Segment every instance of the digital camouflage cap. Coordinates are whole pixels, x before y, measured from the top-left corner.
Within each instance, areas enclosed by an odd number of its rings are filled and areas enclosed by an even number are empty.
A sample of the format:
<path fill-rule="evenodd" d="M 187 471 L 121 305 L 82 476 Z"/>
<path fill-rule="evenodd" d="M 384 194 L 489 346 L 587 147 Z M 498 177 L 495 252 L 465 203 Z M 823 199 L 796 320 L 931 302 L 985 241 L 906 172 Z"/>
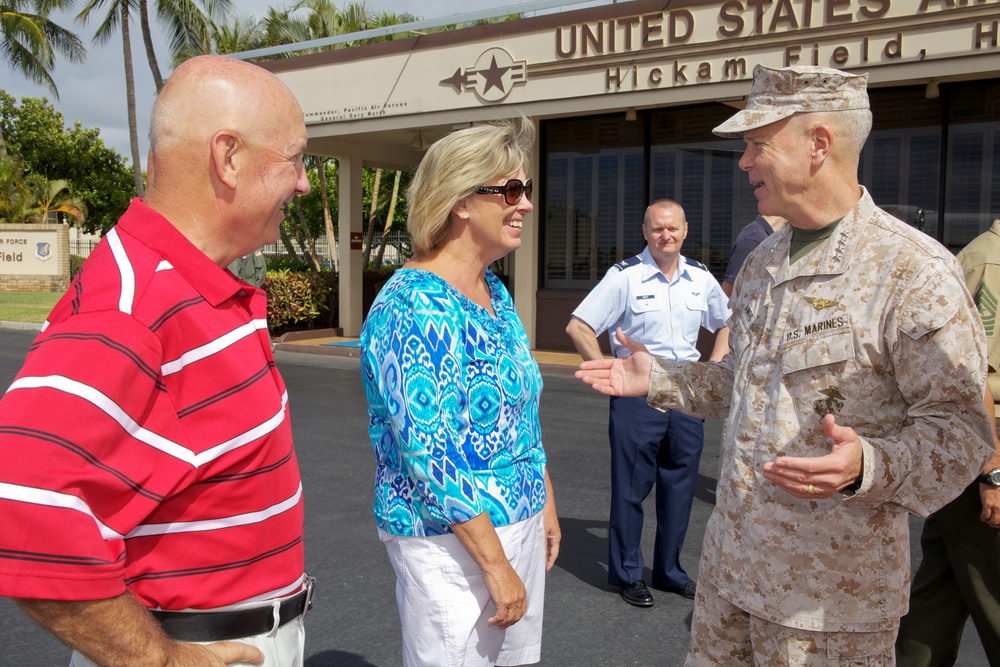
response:
<path fill-rule="evenodd" d="M 868 73 L 857 75 L 826 67 L 808 66 L 796 66 L 785 68 L 772 68 L 758 64 L 753 71 L 753 83 L 746 107 L 712 131 L 716 135 L 729 138 L 741 138 L 744 132 L 771 124 L 797 113 L 837 111 L 870 108 L 867 92 Z"/>

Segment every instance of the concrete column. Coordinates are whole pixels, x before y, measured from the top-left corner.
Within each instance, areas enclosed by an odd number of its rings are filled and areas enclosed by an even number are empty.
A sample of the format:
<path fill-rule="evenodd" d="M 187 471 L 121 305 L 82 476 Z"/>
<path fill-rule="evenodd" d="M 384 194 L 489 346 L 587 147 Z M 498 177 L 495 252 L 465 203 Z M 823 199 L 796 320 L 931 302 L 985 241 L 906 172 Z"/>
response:
<path fill-rule="evenodd" d="M 533 179 L 534 189 L 532 201 L 536 208 L 532 213 L 525 217 L 521 238 L 521 246 L 513 253 L 512 264 L 512 296 L 515 306 L 526 332 L 531 348 L 535 349 L 536 333 L 536 295 L 538 284 L 538 273 L 542 243 L 539 219 L 536 213 L 542 192 L 541 188 L 539 159 L 540 151 L 540 141 L 536 138 L 536 143 L 532 152 L 531 164 L 526 169 L 528 177 Z M 535 119 L 536 137 L 541 136 L 538 130 L 538 121 Z"/>
<path fill-rule="evenodd" d="M 339 155 L 338 184 L 339 212 L 338 217 L 340 242 L 339 247 L 339 323 L 345 337 L 359 336 L 363 322 L 363 279 L 362 252 L 358 243 L 356 249 L 352 249 L 351 237 L 360 238 L 363 230 L 363 163 L 360 156 Z"/>

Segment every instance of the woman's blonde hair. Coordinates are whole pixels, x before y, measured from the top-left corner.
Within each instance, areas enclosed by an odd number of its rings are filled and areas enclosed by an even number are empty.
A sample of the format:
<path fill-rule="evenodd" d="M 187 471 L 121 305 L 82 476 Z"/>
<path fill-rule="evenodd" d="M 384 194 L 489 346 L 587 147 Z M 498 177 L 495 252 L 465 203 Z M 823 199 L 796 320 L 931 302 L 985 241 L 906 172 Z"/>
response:
<path fill-rule="evenodd" d="M 527 166 L 535 138 L 535 128 L 529 118 L 522 117 L 479 125 L 453 132 L 432 145 L 417 168 L 408 190 L 408 214 L 407 227 L 413 243 L 415 256 L 420 257 L 438 249 L 450 230 L 452 209 L 460 200 L 475 193 L 477 188 L 500 176 L 512 173 Z"/>

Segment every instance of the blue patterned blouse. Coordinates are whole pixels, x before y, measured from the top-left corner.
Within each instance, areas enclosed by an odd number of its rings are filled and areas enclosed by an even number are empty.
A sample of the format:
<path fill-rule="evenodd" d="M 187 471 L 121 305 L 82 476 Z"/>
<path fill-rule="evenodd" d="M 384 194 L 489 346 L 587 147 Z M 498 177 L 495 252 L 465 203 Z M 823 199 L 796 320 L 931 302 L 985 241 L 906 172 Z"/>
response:
<path fill-rule="evenodd" d="M 369 406 L 369 434 L 377 462 L 373 510 L 377 526 L 388 533 L 405 536 L 426 536 L 450 533 L 449 524 L 470 520 L 486 510 L 496 527 L 527 519 L 542 509 L 547 498 L 544 480 L 545 455 L 542 444 L 538 410 L 542 379 L 507 289 L 491 272 L 485 273 L 495 317 L 433 273 L 414 269 L 398 269 L 379 293 L 367 317 L 361 335 L 363 384 Z"/>

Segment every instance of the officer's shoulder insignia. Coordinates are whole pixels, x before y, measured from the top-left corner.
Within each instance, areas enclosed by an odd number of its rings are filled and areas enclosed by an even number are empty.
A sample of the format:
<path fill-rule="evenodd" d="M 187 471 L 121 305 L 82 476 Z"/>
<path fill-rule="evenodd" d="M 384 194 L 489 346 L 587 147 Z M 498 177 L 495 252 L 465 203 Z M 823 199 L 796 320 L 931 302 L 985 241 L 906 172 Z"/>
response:
<path fill-rule="evenodd" d="M 817 310 L 822 310 L 829 307 L 839 305 L 840 302 L 820 297 L 805 296 L 803 298 Z"/>
<path fill-rule="evenodd" d="M 641 257 L 637 255 L 637 256 L 630 257 L 622 260 L 614 264 L 612 267 L 620 271 L 621 271 L 628 267 L 637 265 L 637 264 L 641 263 Z"/>
<path fill-rule="evenodd" d="M 685 261 L 688 265 L 696 267 L 707 272 L 708 270 L 707 266 L 700 262 L 696 260 L 689 258 L 685 257 Z"/>

